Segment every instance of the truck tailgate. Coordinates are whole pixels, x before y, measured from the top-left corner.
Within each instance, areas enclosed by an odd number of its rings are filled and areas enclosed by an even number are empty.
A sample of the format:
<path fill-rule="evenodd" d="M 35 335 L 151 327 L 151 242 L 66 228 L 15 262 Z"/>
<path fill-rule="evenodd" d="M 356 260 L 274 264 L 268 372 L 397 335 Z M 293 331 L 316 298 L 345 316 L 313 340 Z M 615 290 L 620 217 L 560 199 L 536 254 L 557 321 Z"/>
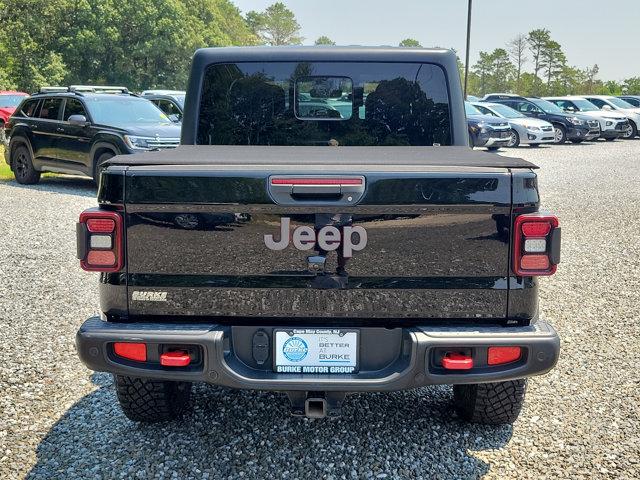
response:
<path fill-rule="evenodd" d="M 508 168 L 415 166 L 338 166 L 246 165 L 157 165 L 128 167 L 124 170 L 127 276 L 130 315 L 245 317 L 316 318 L 389 320 L 505 318 L 507 307 L 511 197 L 511 174 Z M 335 188 L 350 179 L 362 179 L 362 191 L 340 196 Z M 307 185 L 301 191 L 286 183 L 289 178 Z"/>

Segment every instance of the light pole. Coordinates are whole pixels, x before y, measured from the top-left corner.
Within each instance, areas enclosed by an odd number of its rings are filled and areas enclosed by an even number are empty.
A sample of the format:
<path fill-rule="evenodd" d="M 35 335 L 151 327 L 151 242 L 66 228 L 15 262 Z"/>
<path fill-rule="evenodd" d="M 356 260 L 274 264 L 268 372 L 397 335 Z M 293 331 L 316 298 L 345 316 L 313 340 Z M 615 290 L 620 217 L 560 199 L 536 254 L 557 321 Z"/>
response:
<path fill-rule="evenodd" d="M 471 25 L 472 0 L 468 0 L 468 7 L 467 30 L 466 41 L 465 64 L 464 92 L 464 99 L 467 100 L 467 86 L 468 82 L 469 62 L 470 39 Z"/>

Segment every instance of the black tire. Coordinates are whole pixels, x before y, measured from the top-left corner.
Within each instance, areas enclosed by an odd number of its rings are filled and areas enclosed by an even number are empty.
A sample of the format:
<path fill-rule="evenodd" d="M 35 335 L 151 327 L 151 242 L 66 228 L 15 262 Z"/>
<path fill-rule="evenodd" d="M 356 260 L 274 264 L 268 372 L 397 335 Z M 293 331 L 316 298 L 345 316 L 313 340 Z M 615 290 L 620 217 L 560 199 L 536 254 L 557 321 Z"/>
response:
<path fill-rule="evenodd" d="M 491 147 L 486 147 L 488 151 L 496 151 L 501 147 L 495 146 L 489 146 Z"/>
<path fill-rule="evenodd" d="M 510 424 L 516 420 L 523 406 L 526 388 L 526 379 L 518 379 L 516 380 L 492 383 L 461 385 L 454 385 L 454 402 L 456 410 L 463 419 L 470 422 L 493 425 Z"/>
<path fill-rule="evenodd" d="M 532 143 L 528 145 L 531 147 L 536 148 L 540 146 L 540 143 Z"/>
<path fill-rule="evenodd" d="M 35 169 L 30 151 L 25 144 L 19 144 L 12 149 L 11 156 L 11 163 L 13 172 L 17 182 L 25 185 L 38 183 L 40 179 L 41 173 Z"/>
<path fill-rule="evenodd" d="M 557 144 L 564 144 L 566 141 L 566 129 L 563 125 L 554 124 L 554 132 L 555 138 L 554 143 Z"/>
<path fill-rule="evenodd" d="M 100 169 L 105 162 L 111 158 L 115 156 L 112 152 L 104 152 L 98 156 L 94 163 L 92 176 L 95 183 L 97 184 L 99 180 Z"/>
<path fill-rule="evenodd" d="M 154 380 L 124 376 L 114 375 L 117 397 L 122 410 L 127 417 L 134 421 L 149 423 L 167 421 L 178 418 L 190 409 L 191 383 Z"/>
<path fill-rule="evenodd" d="M 583 142 L 585 140 L 583 139 L 574 139 L 570 141 L 575 144 L 579 144 Z"/>
<path fill-rule="evenodd" d="M 611 142 L 617 139 L 615 138 L 617 137 L 613 137 L 609 138 L 605 138 L 605 139 L 607 142 Z"/>
<path fill-rule="evenodd" d="M 520 144 L 520 139 L 519 135 L 516 131 L 512 129 L 511 132 L 511 138 L 508 144 L 507 143 L 507 147 L 514 148 L 518 147 Z"/>
<path fill-rule="evenodd" d="M 629 122 L 630 128 L 623 134 L 621 138 L 626 139 L 632 139 L 638 134 L 638 130 L 636 125 L 633 121 L 629 120 Z"/>

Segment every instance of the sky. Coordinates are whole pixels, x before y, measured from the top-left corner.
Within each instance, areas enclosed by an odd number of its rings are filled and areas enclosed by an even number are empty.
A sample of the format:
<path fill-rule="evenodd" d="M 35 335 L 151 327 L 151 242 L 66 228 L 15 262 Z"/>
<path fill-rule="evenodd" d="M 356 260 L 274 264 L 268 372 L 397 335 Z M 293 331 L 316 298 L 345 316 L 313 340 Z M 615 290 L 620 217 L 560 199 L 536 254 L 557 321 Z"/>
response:
<path fill-rule="evenodd" d="M 473 0 L 470 64 L 475 64 L 479 51 L 490 51 L 503 46 L 519 33 L 525 34 L 536 27 L 550 29 L 552 38 L 562 45 L 570 65 L 582 68 L 596 64 L 600 67 L 599 79 L 617 80 L 640 75 L 640 0 L 528 0 Z M 437 46 L 455 48 L 463 61 L 466 35 L 467 0 L 282 0 L 294 13 L 300 25 L 305 44 L 312 44 L 318 36 L 327 35 L 339 45 L 396 45 L 405 37 L 415 38 L 425 47 Z M 251 10 L 263 10 L 277 0 L 231 0 L 245 13 Z"/>

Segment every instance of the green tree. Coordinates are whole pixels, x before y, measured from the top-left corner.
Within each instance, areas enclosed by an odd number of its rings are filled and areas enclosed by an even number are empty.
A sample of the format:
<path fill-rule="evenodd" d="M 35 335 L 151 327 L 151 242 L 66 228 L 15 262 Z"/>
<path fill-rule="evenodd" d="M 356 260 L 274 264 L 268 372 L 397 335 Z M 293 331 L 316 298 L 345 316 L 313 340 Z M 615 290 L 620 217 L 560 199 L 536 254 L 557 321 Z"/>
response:
<path fill-rule="evenodd" d="M 549 30 L 545 29 L 534 29 L 527 36 L 527 41 L 532 55 L 534 75 L 537 76 L 542 66 L 542 56 L 546 45 L 551 39 Z"/>
<path fill-rule="evenodd" d="M 122 84 L 133 89 L 156 87 L 185 88 L 190 59 L 195 49 L 208 46 L 216 46 L 258 44 L 258 39 L 251 31 L 237 8 L 228 0 L 131 0 L 124 2 L 117 0 L 59 0 L 53 3 L 42 0 L 0 0 L 5 8 L 0 9 L 0 43 L 6 51 L 0 56 L 0 68 L 7 79 L 1 81 L 28 90 L 33 90 L 43 85 L 70 83 Z"/>
<path fill-rule="evenodd" d="M 561 48 L 561 46 L 557 41 L 549 40 L 543 47 L 541 55 L 540 67 L 544 70 L 547 83 L 548 86 L 562 71 L 562 70 L 566 65 L 566 57 Z"/>
<path fill-rule="evenodd" d="M 328 37 L 326 36 L 321 36 L 315 41 L 315 45 L 332 45 L 330 46 L 336 45 L 336 43 Z"/>
<path fill-rule="evenodd" d="M 411 38 L 407 38 L 402 40 L 399 44 L 400 47 L 422 47 L 418 40 Z"/>
<path fill-rule="evenodd" d="M 294 13 L 281 2 L 276 2 L 261 13 L 254 11 L 247 12 L 246 20 L 249 27 L 262 43 L 269 45 L 297 45 L 301 44 L 304 38 L 300 36 L 300 26 L 295 17 Z"/>
<path fill-rule="evenodd" d="M 631 77 L 624 80 L 622 86 L 622 91 L 626 94 L 635 94 L 640 95 L 640 76 L 636 77 Z"/>
<path fill-rule="evenodd" d="M 509 59 L 509 55 L 506 50 L 499 48 L 490 53 L 484 52 L 480 52 L 478 61 L 473 67 L 473 72 L 478 78 L 477 89 L 472 90 L 477 94 L 481 95 L 492 92 L 504 92 L 510 90 L 511 83 L 515 75 L 515 68 Z"/>

